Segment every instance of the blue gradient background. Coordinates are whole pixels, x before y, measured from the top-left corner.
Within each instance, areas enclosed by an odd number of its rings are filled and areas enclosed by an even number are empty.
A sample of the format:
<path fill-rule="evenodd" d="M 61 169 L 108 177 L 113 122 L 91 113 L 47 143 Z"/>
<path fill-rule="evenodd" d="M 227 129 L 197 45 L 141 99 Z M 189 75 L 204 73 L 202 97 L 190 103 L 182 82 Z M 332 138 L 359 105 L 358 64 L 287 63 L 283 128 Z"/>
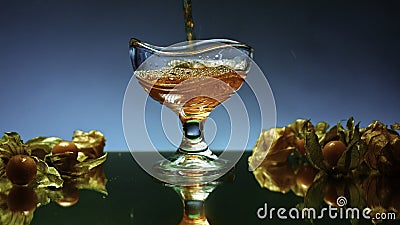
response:
<path fill-rule="evenodd" d="M 167 45 L 184 40 L 182 2 L 178 0 L 162 0 L 98 1 L 91 0 L 73 1 L 60 0 L 56 1 L 44 0 L 21 1 L 2 0 L 0 6 L 0 132 L 18 131 L 25 140 L 39 135 L 54 136 L 70 139 L 74 130 L 79 129 L 87 130 L 100 129 L 107 137 L 107 151 L 127 149 L 123 134 L 121 116 L 124 92 L 132 73 L 128 52 L 128 43 L 130 36 L 158 45 Z M 307 118 L 315 122 L 323 120 L 332 123 L 352 116 L 364 126 L 376 119 L 388 124 L 399 122 L 400 46 L 400 1 L 309 0 L 269 0 L 265 1 L 247 0 L 193 0 L 193 14 L 196 24 L 197 39 L 228 38 L 243 41 L 255 48 L 255 60 L 267 76 L 275 96 L 277 108 L 277 126 L 283 126 L 298 118 Z M 258 135 L 252 134 L 250 142 L 254 143 Z M 138 113 L 142 111 L 144 107 L 138 107 Z"/>

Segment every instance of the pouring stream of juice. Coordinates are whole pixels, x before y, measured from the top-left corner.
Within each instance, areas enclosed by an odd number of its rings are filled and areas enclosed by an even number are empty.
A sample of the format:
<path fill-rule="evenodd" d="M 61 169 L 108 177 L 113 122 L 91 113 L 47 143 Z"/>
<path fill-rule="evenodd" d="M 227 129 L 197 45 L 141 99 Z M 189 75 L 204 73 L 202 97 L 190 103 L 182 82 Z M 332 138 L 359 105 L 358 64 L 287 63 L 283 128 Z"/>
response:
<path fill-rule="evenodd" d="M 188 42 L 189 41 L 191 41 L 195 39 L 193 32 L 194 26 L 194 24 L 192 14 L 192 1 L 190 0 L 183 0 L 184 6 L 184 12 L 185 26 L 185 30 Z"/>

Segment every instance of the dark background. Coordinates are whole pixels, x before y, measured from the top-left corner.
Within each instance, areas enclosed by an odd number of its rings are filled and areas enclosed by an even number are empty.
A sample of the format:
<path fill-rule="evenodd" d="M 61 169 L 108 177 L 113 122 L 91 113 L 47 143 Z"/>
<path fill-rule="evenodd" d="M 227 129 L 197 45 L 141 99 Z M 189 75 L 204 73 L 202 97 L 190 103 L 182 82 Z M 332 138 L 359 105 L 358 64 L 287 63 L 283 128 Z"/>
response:
<path fill-rule="evenodd" d="M 54 136 L 70 139 L 74 130 L 79 129 L 87 130 L 100 129 L 108 138 L 106 150 L 127 149 L 123 134 L 121 116 L 124 92 L 132 74 L 128 51 L 129 37 L 135 37 L 149 43 L 164 46 L 185 40 L 182 6 L 182 1 L 174 0 L 84 1 L 42 0 L 23 1 L 17 0 L 1 0 L 0 8 L 0 132 L 18 131 L 25 140 L 39 135 Z M 314 122 L 323 121 L 334 124 L 338 121 L 352 116 L 364 126 L 377 119 L 387 124 L 399 122 L 399 100 L 400 66 L 399 62 L 400 38 L 400 1 L 308 0 L 269 0 L 265 1 L 247 0 L 193 0 L 193 14 L 196 25 L 196 35 L 198 39 L 215 38 L 231 38 L 247 43 L 255 49 L 254 59 L 268 78 L 276 100 L 278 126 L 283 126 L 298 118 L 310 119 Z M 254 142 L 257 136 L 252 135 L 250 142 Z M 143 107 L 138 107 L 138 113 L 142 111 Z"/>

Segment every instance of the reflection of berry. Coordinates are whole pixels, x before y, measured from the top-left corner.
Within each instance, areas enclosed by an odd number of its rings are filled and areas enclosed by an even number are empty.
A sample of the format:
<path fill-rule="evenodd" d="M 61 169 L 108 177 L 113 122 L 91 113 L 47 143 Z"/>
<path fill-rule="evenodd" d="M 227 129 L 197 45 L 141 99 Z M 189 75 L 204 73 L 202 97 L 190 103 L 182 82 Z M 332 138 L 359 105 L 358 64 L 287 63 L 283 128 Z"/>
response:
<path fill-rule="evenodd" d="M 338 161 L 346 149 L 346 147 L 344 143 L 340 141 L 330 141 L 323 147 L 322 151 L 324 159 L 328 162 L 329 165 L 333 167 L 337 165 Z"/>
<path fill-rule="evenodd" d="M 361 187 L 365 193 L 365 197 L 368 207 L 376 210 L 378 209 L 382 210 L 400 212 L 400 180 L 397 179 L 397 177 L 389 177 L 378 175 L 372 175 L 363 181 L 363 182 Z"/>
<path fill-rule="evenodd" d="M 75 205 L 79 200 L 80 196 L 79 189 L 76 187 L 71 183 L 65 183 L 63 188 L 62 189 L 63 194 L 63 198 L 62 198 L 55 200 L 57 204 L 63 207 L 69 207 Z"/>
<path fill-rule="evenodd" d="M 324 197 L 323 199 L 326 204 L 336 207 L 338 207 L 337 203 L 337 199 L 339 196 L 337 192 L 336 185 L 331 183 L 327 183 L 329 184 L 325 187 L 324 193 Z"/>
<path fill-rule="evenodd" d="M 54 146 L 53 150 L 52 148 L 52 153 L 56 155 L 57 154 L 68 154 L 69 157 L 76 159 L 78 154 L 78 149 L 74 143 L 73 142 L 63 141 Z"/>
<path fill-rule="evenodd" d="M 296 139 L 295 144 L 295 146 L 300 153 L 304 156 L 306 155 L 305 146 L 305 140 L 303 139 Z"/>
<path fill-rule="evenodd" d="M 296 185 L 304 190 L 308 190 L 308 189 L 313 183 L 315 177 L 318 172 L 319 171 L 309 165 L 303 165 L 298 171 L 296 175 Z"/>
<path fill-rule="evenodd" d="M 15 186 L 9 191 L 7 202 L 9 210 L 15 212 L 30 212 L 36 209 L 38 202 L 38 198 L 33 188 L 24 186 Z"/>
<path fill-rule="evenodd" d="M 14 155 L 8 162 L 6 168 L 6 174 L 8 178 L 12 183 L 20 185 L 24 185 L 28 184 L 33 181 L 36 176 L 37 172 L 37 167 L 35 162 L 33 158 L 29 156 L 25 155 Z"/>
<path fill-rule="evenodd" d="M 391 209 L 395 211 L 400 212 L 400 194 L 397 190 L 393 195 L 391 199 L 390 204 Z"/>

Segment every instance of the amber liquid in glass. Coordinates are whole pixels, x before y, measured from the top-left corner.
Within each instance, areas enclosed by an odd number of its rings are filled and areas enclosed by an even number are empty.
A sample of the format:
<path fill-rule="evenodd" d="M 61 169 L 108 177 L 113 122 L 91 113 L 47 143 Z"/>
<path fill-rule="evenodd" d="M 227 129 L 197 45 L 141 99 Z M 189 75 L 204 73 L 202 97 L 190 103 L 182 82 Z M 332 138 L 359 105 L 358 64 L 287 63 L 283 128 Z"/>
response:
<path fill-rule="evenodd" d="M 183 123 L 188 120 L 204 120 L 214 108 L 227 99 L 242 85 L 245 77 L 245 73 L 236 71 L 227 66 L 219 65 L 221 66 L 210 67 L 201 65 L 197 68 L 193 67 L 166 67 L 155 70 L 148 70 L 136 71 L 135 74 L 141 85 L 152 98 L 172 109 L 174 112 L 178 113 Z"/>

